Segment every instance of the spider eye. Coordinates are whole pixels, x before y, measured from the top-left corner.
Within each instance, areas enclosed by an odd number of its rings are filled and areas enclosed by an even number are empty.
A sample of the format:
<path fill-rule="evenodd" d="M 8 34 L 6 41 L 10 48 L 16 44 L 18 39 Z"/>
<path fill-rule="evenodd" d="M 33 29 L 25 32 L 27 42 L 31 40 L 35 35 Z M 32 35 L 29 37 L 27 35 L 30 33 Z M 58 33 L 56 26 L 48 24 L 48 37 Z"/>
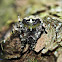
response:
<path fill-rule="evenodd" d="M 22 23 L 26 26 L 27 26 L 30 24 L 27 22 L 31 20 L 27 19 L 29 20 L 23 19 Z"/>
<path fill-rule="evenodd" d="M 41 23 L 40 19 L 37 19 L 34 21 L 39 22 Z"/>
<path fill-rule="evenodd" d="M 32 19 L 32 21 L 35 21 L 35 19 Z"/>
<path fill-rule="evenodd" d="M 23 19 L 22 23 L 26 23 L 26 19 Z"/>

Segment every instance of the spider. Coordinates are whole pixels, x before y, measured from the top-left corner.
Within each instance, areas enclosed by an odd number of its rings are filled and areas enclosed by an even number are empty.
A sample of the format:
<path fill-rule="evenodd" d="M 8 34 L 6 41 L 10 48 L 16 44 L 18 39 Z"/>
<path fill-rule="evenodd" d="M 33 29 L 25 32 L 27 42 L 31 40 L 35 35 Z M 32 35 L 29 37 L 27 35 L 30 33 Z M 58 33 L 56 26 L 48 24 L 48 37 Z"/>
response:
<path fill-rule="evenodd" d="M 21 51 L 23 51 L 23 50 L 27 43 L 29 45 L 29 49 L 32 50 L 35 48 L 35 44 L 36 44 L 38 39 L 40 38 L 41 34 L 46 33 L 48 33 L 44 30 L 46 29 L 44 28 L 42 19 L 41 19 L 37 16 L 28 16 L 30 17 L 25 17 L 21 22 L 19 17 L 18 21 L 19 19 L 19 22 L 14 25 L 14 28 L 12 32 L 16 31 L 19 32 L 19 37 L 21 41 Z M 16 34 L 16 33 L 15 32 L 15 34 Z"/>

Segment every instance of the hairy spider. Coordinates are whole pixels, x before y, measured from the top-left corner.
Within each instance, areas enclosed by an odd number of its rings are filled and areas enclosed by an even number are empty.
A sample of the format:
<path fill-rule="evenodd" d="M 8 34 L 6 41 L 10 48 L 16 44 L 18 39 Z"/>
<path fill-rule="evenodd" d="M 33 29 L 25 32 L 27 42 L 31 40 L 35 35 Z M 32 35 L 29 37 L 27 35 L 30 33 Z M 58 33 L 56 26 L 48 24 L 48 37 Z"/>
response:
<path fill-rule="evenodd" d="M 23 50 L 27 43 L 29 45 L 29 49 L 32 50 L 35 48 L 35 44 L 36 44 L 38 39 L 40 38 L 41 34 L 45 33 L 43 32 L 48 33 L 44 30 L 46 29 L 44 28 L 42 19 L 41 19 L 37 16 L 28 16 L 30 17 L 25 17 L 21 22 L 19 18 L 19 22 L 15 24 L 13 31 L 15 31 L 15 30 L 19 32 L 19 37 L 21 40 L 21 46 L 22 44 L 21 49 Z M 16 34 L 16 33 L 15 32 L 15 34 Z"/>

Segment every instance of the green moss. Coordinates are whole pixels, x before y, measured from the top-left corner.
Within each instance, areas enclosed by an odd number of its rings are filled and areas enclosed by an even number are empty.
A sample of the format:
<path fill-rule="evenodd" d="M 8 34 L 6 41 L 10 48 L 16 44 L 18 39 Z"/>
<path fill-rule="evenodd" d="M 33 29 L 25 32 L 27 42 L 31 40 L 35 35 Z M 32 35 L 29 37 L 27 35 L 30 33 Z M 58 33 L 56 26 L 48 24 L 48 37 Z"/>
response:
<path fill-rule="evenodd" d="M 37 60 L 35 59 L 34 60 L 30 60 L 27 62 L 37 62 Z"/>
<path fill-rule="evenodd" d="M 17 17 L 16 10 L 15 12 L 15 7 L 13 6 L 14 4 L 14 0 L 9 0 L 11 1 L 7 0 L 2 0 L 0 6 L 0 31 L 3 25 L 4 26 L 7 22 L 9 20 L 15 20 Z"/>

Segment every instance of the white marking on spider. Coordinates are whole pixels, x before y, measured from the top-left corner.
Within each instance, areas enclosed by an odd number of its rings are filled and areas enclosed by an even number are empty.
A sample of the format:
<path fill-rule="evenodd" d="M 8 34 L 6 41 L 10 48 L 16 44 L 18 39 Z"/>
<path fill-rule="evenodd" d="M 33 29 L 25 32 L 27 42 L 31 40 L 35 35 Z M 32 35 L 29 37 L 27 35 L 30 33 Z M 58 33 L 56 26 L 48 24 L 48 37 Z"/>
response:
<path fill-rule="evenodd" d="M 20 21 L 20 17 L 18 15 L 18 21 Z"/>

